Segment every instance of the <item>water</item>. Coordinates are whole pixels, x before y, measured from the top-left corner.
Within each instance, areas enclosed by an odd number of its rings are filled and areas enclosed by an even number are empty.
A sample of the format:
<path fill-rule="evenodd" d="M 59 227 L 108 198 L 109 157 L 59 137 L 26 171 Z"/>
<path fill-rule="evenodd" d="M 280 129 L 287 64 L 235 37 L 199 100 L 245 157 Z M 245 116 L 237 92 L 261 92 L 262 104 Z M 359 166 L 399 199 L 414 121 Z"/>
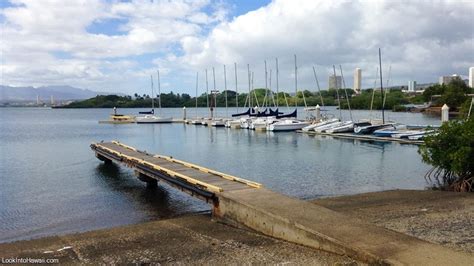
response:
<path fill-rule="evenodd" d="M 309 136 L 290 132 L 283 133 L 259 132 L 178 124 L 147 125 L 127 124 L 122 125 L 98 124 L 98 120 L 107 119 L 110 111 L 105 109 L 86 109 L 82 110 L 27 108 L 0 108 L 0 242 L 5 242 L 131 224 L 209 210 L 208 205 L 168 187 L 149 189 L 133 175 L 132 171 L 124 167 L 106 166 L 96 159 L 89 147 L 89 143 L 115 139 L 148 152 L 168 155 L 221 171 L 262 183 L 270 189 L 292 196 L 304 199 L 400 188 L 405 189 L 423 189 L 426 185 L 422 175 L 430 168 L 422 163 L 415 146 L 392 143 L 374 143 Z M 429 118 L 420 114 L 398 113 L 388 112 L 389 119 L 420 124 L 432 124 L 439 123 L 437 118 Z M 182 109 L 163 109 L 164 115 L 182 116 Z M 356 118 L 369 117 L 366 111 L 353 112 Z M 119 110 L 124 113 L 138 113 L 137 109 Z M 198 115 L 205 115 L 208 110 L 200 109 Z M 194 109 L 188 109 L 188 116 L 194 116 Z M 220 109 L 217 114 L 224 115 L 226 110 Z"/>

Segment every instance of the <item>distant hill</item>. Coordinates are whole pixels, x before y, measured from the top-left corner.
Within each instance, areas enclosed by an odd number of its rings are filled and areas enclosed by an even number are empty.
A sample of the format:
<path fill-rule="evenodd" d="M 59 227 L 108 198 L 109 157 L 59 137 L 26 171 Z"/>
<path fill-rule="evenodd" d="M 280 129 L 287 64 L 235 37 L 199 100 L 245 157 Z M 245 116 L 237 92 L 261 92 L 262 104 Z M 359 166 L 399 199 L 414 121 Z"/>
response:
<path fill-rule="evenodd" d="M 45 86 L 36 88 L 32 87 L 18 87 L 4 86 L 0 85 L 0 102 L 30 101 L 36 101 L 38 95 L 43 101 L 49 101 L 50 97 L 53 96 L 55 100 L 79 100 L 86 99 L 94 97 L 98 95 L 108 95 L 111 93 L 98 92 L 86 89 L 77 88 L 69 86 Z"/>

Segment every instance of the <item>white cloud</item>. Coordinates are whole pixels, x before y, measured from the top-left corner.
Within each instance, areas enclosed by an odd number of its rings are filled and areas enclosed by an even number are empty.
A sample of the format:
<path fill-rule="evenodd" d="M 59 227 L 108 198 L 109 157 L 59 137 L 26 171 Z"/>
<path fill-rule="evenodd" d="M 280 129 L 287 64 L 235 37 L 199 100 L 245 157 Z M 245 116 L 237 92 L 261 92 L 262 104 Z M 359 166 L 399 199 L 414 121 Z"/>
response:
<path fill-rule="evenodd" d="M 321 83 L 325 86 L 333 65 L 343 64 L 347 86 L 352 84 L 352 71 L 356 66 L 363 69 L 364 85 L 372 86 L 377 64 L 377 48 L 382 47 L 385 71 L 392 65 L 392 83 L 404 84 L 412 78 L 420 82 L 435 81 L 439 75 L 466 72 L 468 67 L 474 65 L 474 5 L 468 1 L 370 1 L 276 0 L 268 5 L 228 20 L 229 10 L 225 2 L 194 1 L 159 1 L 137 0 L 129 2 L 88 0 L 60 1 L 14 0 L 15 7 L 1 9 L 0 14 L 3 18 L 1 47 L 2 53 L 2 83 L 9 85 L 36 85 L 65 84 L 103 90 L 133 93 L 136 87 L 148 87 L 148 77 L 160 66 L 164 88 L 194 93 L 195 71 L 201 71 L 200 80 L 204 82 L 203 71 L 207 68 L 212 81 L 212 67 L 216 68 L 216 83 L 221 87 L 223 83 L 223 64 L 227 64 L 229 84 L 233 84 L 233 62 L 239 63 L 239 84 L 247 90 L 246 64 L 250 64 L 255 74 L 255 86 L 264 86 L 263 60 L 268 60 L 268 69 L 273 69 L 273 85 L 275 76 L 275 57 L 280 58 L 280 86 L 293 89 L 293 54 L 298 54 L 299 84 L 305 88 L 314 88 L 311 66 L 316 65 Z M 119 21 L 118 27 L 112 34 L 87 32 L 91 24 L 108 22 L 112 19 Z"/>
<path fill-rule="evenodd" d="M 173 52 L 182 39 L 200 35 L 203 27 L 220 21 L 221 11 L 217 11 L 208 15 L 201 10 L 210 4 L 206 1 L 150 1 L 138 0 L 130 2 L 103 2 L 95 0 L 73 1 L 49 1 L 15 0 L 12 7 L 2 9 L 0 15 L 4 18 L 2 28 L 2 41 L 0 45 L 2 52 L 2 83 L 10 85 L 35 85 L 66 84 L 96 88 L 125 90 L 123 83 L 129 85 L 136 82 L 135 77 L 142 77 L 144 69 L 151 68 L 146 63 L 134 64 L 120 64 L 110 67 L 110 60 L 126 60 L 130 57 L 148 54 Z M 117 29 L 121 34 L 91 33 L 87 29 L 96 22 L 101 23 L 109 19 L 117 19 L 122 22 Z M 57 58 L 55 55 L 58 51 L 70 58 Z M 129 67 L 135 67 L 135 71 L 130 71 Z M 130 79 L 124 83 L 124 78 Z M 125 72 L 130 76 L 124 77 Z"/>
<path fill-rule="evenodd" d="M 293 83 L 292 78 L 293 53 L 298 55 L 300 84 L 304 87 L 314 87 L 311 65 L 318 65 L 320 78 L 326 86 L 328 76 L 332 71 L 332 64 L 344 66 L 347 85 L 352 84 L 352 70 L 356 67 L 363 67 L 365 77 L 374 77 L 377 64 L 378 47 L 382 47 L 385 71 L 392 64 L 392 83 L 405 84 L 410 78 L 422 81 L 436 81 L 438 75 L 454 72 L 465 73 L 468 67 L 474 64 L 474 5 L 467 1 L 431 1 L 419 2 L 397 1 L 307 1 L 301 0 L 290 1 L 276 0 L 267 6 L 219 25 L 203 40 L 194 39 L 183 43 L 183 48 L 186 53 L 182 60 L 199 69 L 212 65 L 231 64 L 236 61 L 242 64 L 249 63 L 262 74 L 262 64 L 264 59 L 273 61 L 275 57 L 280 57 L 282 73 L 281 82 L 284 86 L 291 88 Z M 262 86 L 264 82 L 263 75 L 259 74 L 255 85 Z M 372 87 L 372 80 L 366 78 L 364 84 Z M 200 42 L 199 46 L 191 44 Z"/>

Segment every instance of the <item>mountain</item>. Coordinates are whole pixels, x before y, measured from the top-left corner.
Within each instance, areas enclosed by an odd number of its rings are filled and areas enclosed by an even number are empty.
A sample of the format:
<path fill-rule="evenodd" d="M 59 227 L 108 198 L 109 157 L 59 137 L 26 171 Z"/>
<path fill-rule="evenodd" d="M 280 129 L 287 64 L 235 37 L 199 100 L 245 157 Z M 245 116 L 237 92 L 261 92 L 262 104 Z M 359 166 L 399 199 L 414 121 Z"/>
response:
<path fill-rule="evenodd" d="M 77 100 L 86 99 L 100 95 L 107 95 L 111 93 L 98 92 L 86 89 L 77 88 L 69 86 L 45 86 L 36 88 L 32 87 L 16 87 L 6 86 L 0 85 L 0 102 L 28 101 L 36 101 L 38 95 L 42 101 L 49 101 L 50 97 L 53 96 L 55 100 Z"/>

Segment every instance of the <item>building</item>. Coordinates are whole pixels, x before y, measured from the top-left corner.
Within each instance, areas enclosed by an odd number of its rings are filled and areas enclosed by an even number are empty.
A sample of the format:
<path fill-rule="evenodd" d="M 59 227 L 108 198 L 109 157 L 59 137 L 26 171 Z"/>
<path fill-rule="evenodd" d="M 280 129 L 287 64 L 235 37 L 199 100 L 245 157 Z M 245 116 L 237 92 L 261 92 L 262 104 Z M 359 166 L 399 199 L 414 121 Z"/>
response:
<path fill-rule="evenodd" d="M 439 85 L 441 85 L 445 84 L 445 85 L 449 84 L 452 80 L 457 78 L 461 79 L 460 75 L 454 74 L 450 76 L 441 76 L 439 79 Z"/>
<path fill-rule="evenodd" d="M 360 68 L 356 68 L 354 72 L 354 79 L 353 90 L 357 93 L 355 94 L 360 94 L 361 90 L 361 70 Z"/>
<path fill-rule="evenodd" d="M 342 78 L 341 76 L 337 76 L 331 75 L 330 77 L 329 75 L 329 80 L 328 85 L 329 83 L 329 89 L 343 88 L 342 87 Z"/>
<path fill-rule="evenodd" d="M 408 84 L 408 92 L 416 92 L 416 81 L 409 81 Z"/>
<path fill-rule="evenodd" d="M 474 67 L 470 67 L 469 70 L 469 87 L 474 88 Z"/>

